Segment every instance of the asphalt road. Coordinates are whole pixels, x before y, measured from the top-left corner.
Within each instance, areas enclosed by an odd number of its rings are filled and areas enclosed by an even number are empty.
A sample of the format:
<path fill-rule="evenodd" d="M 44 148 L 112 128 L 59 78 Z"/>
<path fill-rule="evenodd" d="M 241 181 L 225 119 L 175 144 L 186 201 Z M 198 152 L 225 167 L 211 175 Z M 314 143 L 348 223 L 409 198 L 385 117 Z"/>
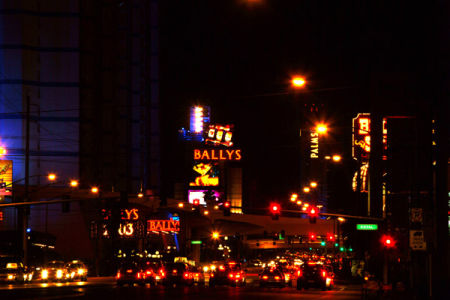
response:
<path fill-rule="evenodd" d="M 233 287 L 221 286 L 212 288 L 203 286 L 184 287 L 184 286 L 165 287 L 161 286 L 144 286 L 146 287 L 133 286 L 117 287 L 113 278 L 89 278 L 88 282 L 72 283 L 54 283 L 44 284 L 36 283 L 16 285 L 4 285 L 0 286 L 0 299 L 36 299 L 43 300 L 66 299 L 93 299 L 97 300 L 104 299 L 110 300 L 117 299 L 123 300 L 140 299 L 194 299 L 198 300 L 209 299 L 256 299 L 260 300 L 269 299 L 361 299 L 361 286 L 357 285 L 349 285 L 339 284 L 329 291 L 322 291 L 318 289 L 313 289 L 298 291 L 294 288 L 259 288 L 254 282 L 249 284 L 245 287 Z"/>

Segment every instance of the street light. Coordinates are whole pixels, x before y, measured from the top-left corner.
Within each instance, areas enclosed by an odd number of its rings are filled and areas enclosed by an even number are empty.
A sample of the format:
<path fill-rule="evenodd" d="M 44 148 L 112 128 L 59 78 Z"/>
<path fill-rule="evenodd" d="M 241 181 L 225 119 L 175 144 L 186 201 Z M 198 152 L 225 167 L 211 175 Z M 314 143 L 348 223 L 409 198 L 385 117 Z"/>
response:
<path fill-rule="evenodd" d="M 48 174 L 47 178 L 49 179 L 47 180 L 54 181 L 55 181 L 57 176 L 55 175 L 57 174 L 51 173 L 49 174 Z"/>
<path fill-rule="evenodd" d="M 183 202 L 179 202 L 178 205 L 179 208 L 183 208 L 184 207 L 184 203 Z"/>
<path fill-rule="evenodd" d="M 290 201 L 293 202 L 295 202 L 297 200 L 298 196 L 298 194 L 294 193 L 291 195 Z"/>
<path fill-rule="evenodd" d="M 99 190 L 98 187 L 92 187 L 91 189 L 91 193 L 96 194 L 100 191 Z"/>
<path fill-rule="evenodd" d="M 77 187 L 79 184 L 80 183 L 76 180 L 71 180 L 70 182 L 70 186 L 73 187 Z"/>
<path fill-rule="evenodd" d="M 315 131 L 319 134 L 326 134 L 328 129 L 327 125 L 323 123 L 320 123 L 316 125 Z"/>
<path fill-rule="evenodd" d="M 219 239 L 219 232 L 215 231 L 212 233 L 212 238 L 216 240 Z"/>
<path fill-rule="evenodd" d="M 305 193 L 309 193 L 310 192 L 310 188 L 308 187 L 304 187 L 303 190 Z"/>
<path fill-rule="evenodd" d="M 333 155 L 332 158 L 333 161 L 336 162 L 340 162 L 342 158 L 340 155 Z"/>
<path fill-rule="evenodd" d="M 144 196 L 145 195 L 141 192 L 137 194 L 138 199 L 139 198 L 143 198 Z"/>
<path fill-rule="evenodd" d="M 316 184 L 318 183 L 314 181 L 310 183 L 310 187 L 315 188 L 316 188 L 318 184 Z"/>
<path fill-rule="evenodd" d="M 295 88 L 303 88 L 305 86 L 306 82 L 306 81 L 303 77 L 299 76 L 294 76 L 291 81 L 291 85 Z"/>

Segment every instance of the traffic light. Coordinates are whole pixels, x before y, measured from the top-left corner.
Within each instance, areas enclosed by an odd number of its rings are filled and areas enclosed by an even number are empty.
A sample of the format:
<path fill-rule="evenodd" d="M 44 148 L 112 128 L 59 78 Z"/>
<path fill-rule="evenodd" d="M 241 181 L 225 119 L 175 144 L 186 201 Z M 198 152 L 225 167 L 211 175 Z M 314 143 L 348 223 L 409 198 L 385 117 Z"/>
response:
<path fill-rule="evenodd" d="M 391 248 L 395 247 L 396 242 L 392 236 L 388 235 L 383 235 L 381 239 L 381 241 L 384 247 L 387 248 Z"/>
<path fill-rule="evenodd" d="M 223 203 L 223 215 L 226 216 L 230 216 L 230 210 L 231 206 L 230 202 L 227 201 Z"/>
<path fill-rule="evenodd" d="M 313 233 L 310 233 L 309 236 L 309 240 L 311 241 L 315 241 L 317 236 Z"/>
<path fill-rule="evenodd" d="M 278 220 L 280 215 L 281 209 L 279 204 L 277 203 L 272 203 L 270 207 L 270 209 L 273 221 L 274 220 Z"/>
<path fill-rule="evenodd" d="M 200 213 L 200 200 L 198 199 L 194 199 L 193 202 L 193 208 L 194 212 L 199 213 Z"/>
<path fill-rule="evenodd" d="M 335 236 L 331 234 L 327 234 L 327 241 L 331 242 L 335 241 Z"/>
<path fill-rule="evenodd" d="M 284 240 L 285 238 L 285 230 L 281 230 L 279 234 L 279 240 Z"/>
<path fill-rule="evenodd" d="M 321 246 L 326 246 L 326 243 L 323 239 L 321 242 Z"/>
<path fill-rule="evenodd" d="M 314 224 L 316 223 L 316 219 L 318 215 L 318 208 L 314 206 L 310 206 L 308 211 L 309 219 L 310 223 Z"/>

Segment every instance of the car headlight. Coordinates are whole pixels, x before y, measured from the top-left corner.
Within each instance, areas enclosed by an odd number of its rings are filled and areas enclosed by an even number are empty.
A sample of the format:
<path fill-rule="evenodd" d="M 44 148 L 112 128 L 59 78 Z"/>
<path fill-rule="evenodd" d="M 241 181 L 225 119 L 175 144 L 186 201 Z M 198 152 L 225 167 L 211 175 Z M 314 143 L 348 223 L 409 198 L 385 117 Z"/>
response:
<path fill-rule="evenodd" d="M 63 271 L 60 269 L 58 269 L 56 273 L 56 277 L 59 279 L 61 279 L 63 276 Z"/>
<path fill-rule="evenodd" d="M 41 278 L 44 279 L 48 279 L 48 270 L 44 269 L 45 270 L 42 270 L 41 274 Z"/>
<path fill-rule="evenodd" d="M 9 279 L 7 280 L 14 280 L 14 277 L 16 277 L 12 274 L 8 274 L 7 278 Z"/>
<path fill-rule="evenodd" d="M 85 273 L 85 269 L 79 268 L 77 271 L 78 275 L 84 275 Z"/>

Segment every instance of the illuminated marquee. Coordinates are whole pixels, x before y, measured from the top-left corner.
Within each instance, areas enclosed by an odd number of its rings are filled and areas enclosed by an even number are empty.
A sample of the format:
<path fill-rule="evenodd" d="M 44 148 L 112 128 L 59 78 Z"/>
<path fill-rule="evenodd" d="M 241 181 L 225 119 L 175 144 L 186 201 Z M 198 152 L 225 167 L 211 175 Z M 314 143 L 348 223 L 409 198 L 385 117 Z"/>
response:
<path fill-rule="evenodd" d="M 193 106 L 195 107 L 191 107 L 190 118 L 190 130 L 192 133 L 199 134 L 203 133 L 205 123 L 209 123 L 209 109 L 208 107 L 198 106 Z"/>
<path fill-rule="evenodd" d="M 180 230 L 180 221 L 176 220 L 147 220 L 147 232 L 157 231 L 155 232 L 166 231 L 179 232 Z"/>
<path fill-rule="evenodd" d="M 194 149 L 193 156 L 194 160 L 207 160 L 228 161 L 238 161 L 242 158 L 240 149 Z"/>
<path fill-rule="evenodd" d="M 370 149 L 371 149 L 370 132 L 371 124 L 370 113 L 359 113 L 353 120 L 353 134 L 352 151 L 352 155 L 354 159 L 361 159 L 365 160 L 369 159 Z M 387 119 L 383 117 L 382 126 L 382 137 L 383 149 L 386 150 L 387 148 Z M 387 159 L 384 155 L 382 159 Z"/>
<path fill-rule="evenodd" d="M 209 128 L 205 141 L 207 143 L 211 143 L 217 145 L 223 145 L 229 147 L 233 145 L 232 138 L 232 130 L 231 132 L 232 126 L 230 125 L 223 126 L 219 125 L 210 125 Z"/>
<path fill-rule="evenodd" d="M 0 160 L 0 196 L 11 196 L 12 194 L 12 177 L 13 161 L 11 160 Z"/>
<path fill-rule="evenodd" d="M 200 175 L 195 178 L 194 182 L 190 182 L 189 185 L 192 186 L 218 186 L 219 184 L 219 180 L 217 167 L 216 165 L 200 163 L 194 166 L 193 169 L 196 173 Z"/>
<path fill-rule="evenodd" d="M 135 208 L 131 208 L 133 209 L 121 209 L 120 212 L 120 219 L 123 220 L 135 221 L 139 220 L 139 210 Z M 111 210 L 103 209 L 102 208 L 101 213 L 102 215 L 104 220 L 110 220 L 111 218 Z"/>

